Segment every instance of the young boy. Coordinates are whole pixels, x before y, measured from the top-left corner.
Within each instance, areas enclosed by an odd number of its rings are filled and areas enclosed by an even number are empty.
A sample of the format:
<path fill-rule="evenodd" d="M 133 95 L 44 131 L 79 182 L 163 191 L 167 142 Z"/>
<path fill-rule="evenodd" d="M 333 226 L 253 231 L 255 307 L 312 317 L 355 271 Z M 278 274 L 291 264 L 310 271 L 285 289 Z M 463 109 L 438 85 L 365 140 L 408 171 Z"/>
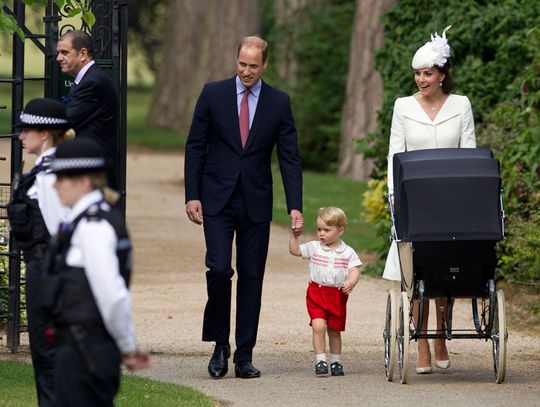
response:
<path fill-rule="evenodd" d="M 67 225 L 61 225 L 59 233 L 52 240 L 44 266 L 47 274 L 44 306 L 50 311 L 55 328 L 56 366 L 55 391 L 57 406 L 73 405 L 112 406 L 114 397 L 119 387 L 121 363 L 131 370 L 148 367 L 151 363 L 148 354 L 139 350 L 136 345 L 131 312 L 131 297 L 127 287 L 131 271 L 131 246 L 122 214 L 113 209 L 115 193 L 107 187 L 105 155 L 99 146 L 89 139 L 77 139 L 63 143 L 58 147 L 55 158 L 50 165 L 51 171 L 57 175 L 55 187 L 62 203 L 71 208 Z"/>
<path fill-rule="evenodd" d="M 307 289 L 306 302 L 313 333 L 313 345 L 316 358 L 315 375 L 328 375 L 328 365 L 325 352 L 326 346 L 325 339 L 328 332 L 330 353 L 330 368 L 332 376 L 344 376 L 341 360 L 341 331 L 345 331 L 346 313 L 346 304 L 349 296 L 359 279 L 359 268 L 362 264 L 355 251 L 340 239 L 344 232 L 346 224 L 346 216 L 341 209 L 333 207 L 319 208 L 317 220 L 317 233 L 318 241 L 311 241 L 300 245 L 297 236 L 292 232 L 289 241 L 290 254 L 309 259 L 309 269 L 310 281 Z"/>

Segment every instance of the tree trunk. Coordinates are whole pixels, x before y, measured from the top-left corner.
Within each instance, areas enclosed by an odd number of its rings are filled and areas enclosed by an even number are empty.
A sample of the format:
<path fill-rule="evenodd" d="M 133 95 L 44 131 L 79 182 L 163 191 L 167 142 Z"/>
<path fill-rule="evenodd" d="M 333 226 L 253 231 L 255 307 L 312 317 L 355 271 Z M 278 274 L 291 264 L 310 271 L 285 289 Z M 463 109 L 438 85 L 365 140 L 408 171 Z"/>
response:
<path fill-rule="evenodd" d="M 218 0 L 170 0 L 168 28 L 166 30 L 166 40 L 162 44 L 163 54 L 162 61 L 157 78 L 152 105 L 148 120 L 150 126 L 169 128 L 188 133 L 195 104 L 204 84 L 209 81 L 220 80 L 234 75 L 235 71 L 238 43 L 245 35 L 259 35 L 261 26 L 258 10 L 259 0 L 229 0 L 225 2 Z"/>
<path fill-rule="evenodd" d="M 290 82 L 296 81 L 296 75 L 298 63 L 294 54 L 294 47 L 290 45 L 295 43 L 297 39 L 291 35 L 291 31 L 289 27 L 293 26 L 297 21 L 299 12 L 308 4 L 308 0 L 274 0 L 274 6 L 276 15 L 275 26 L 276 32 L 280 35 L 275 45 L 275 57 L 273 61 L 276 65 L 277 72 L 280 77 Z"/>
<path fill-rule="evenodd" d="M 366 138 L 368 134 L 376 128 L 377 112 L 382 105 L 383 97 L 383 88 L 380 76 L 375 69 L 374 55 L 382 44 L 384 32 L 380 19 L 383 13 L 395 5 L 396 0 L 357 0 L 356 12 L 351 43 L 349 70 L 346 92 L 346 98 L 343 110 L 338 170 L 338 176 L 361 180 L 367 180 L 373 167 L 372 161 L 357 153 L 356 149 L 357 141 Z"/>

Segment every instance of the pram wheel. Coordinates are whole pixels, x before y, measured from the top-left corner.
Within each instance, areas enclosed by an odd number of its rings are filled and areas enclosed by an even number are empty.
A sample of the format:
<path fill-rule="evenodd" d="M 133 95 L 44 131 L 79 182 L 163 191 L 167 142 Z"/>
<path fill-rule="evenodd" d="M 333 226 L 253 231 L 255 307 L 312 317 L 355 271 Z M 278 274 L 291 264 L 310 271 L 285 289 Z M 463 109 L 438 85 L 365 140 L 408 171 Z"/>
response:
<path fill-rule="evenodd" d="M 505 302 L 504 292 L 501 290 L 497 290 L 494 307 L 493 308 L 493 314 L 491 334 L 493 349 L 494 373 L 495 373 L 496 383 L 501 383 L 505 380 L 506 358 L 506 347 L 508 334 L 506 327 Z"/>
<path fill-rule="evenodd" d="M 398 317 L 397 312 L 397 298 L 395 290 L 388 290 L 385 326 L 383 333 L 385 352 L 385 374 L 387 381 L 392 381 L 395 364 L 397 321 Z"/>
<path fill-rule="evenodd" d="M 399 310 L 399 317 L 397 337 L 398 353 L 400 380 L 402 384 L 406 384 L 408 375 L 409 357 L 410 331 L 410 325 L 409 321 L 410 315 L 410 302 L 406 292 L 401 292 L 401 296 Z"/>

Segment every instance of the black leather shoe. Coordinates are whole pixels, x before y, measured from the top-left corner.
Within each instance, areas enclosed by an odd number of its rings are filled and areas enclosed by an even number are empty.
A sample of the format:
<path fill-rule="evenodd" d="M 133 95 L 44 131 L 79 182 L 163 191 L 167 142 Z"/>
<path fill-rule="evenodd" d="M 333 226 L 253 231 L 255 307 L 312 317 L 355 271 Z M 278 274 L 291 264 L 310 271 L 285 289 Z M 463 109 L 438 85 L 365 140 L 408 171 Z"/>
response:
<path fill-rule="evenodd" d="M 261 376 L 261 375 L 260 371 L 253 366 L 251 362 L 247 361 L 246 362 L 242 362 L 235 364 L 235 376 L 238 378 L 250 379 L 251 378 L 257 378 Z"/>
<path fill-rule="evenodd" d="M 344 376 L 343 368 L 341 364 L 342 363 L 337 362 L 335 362 L 330 365 L 331 370 L 331 375 L 334 376 Z"/>
<path fill-rule="evenodd" d="M 208 367 L 208 371 L 211 377 L 215 379 L 221 378 L 227 374 L 228 370 L 228 359 L 231 353 L 229 345 L 216 345 L 214 351 L 209 363 Z"/>
<path fill-rule="evenodd" d="M 328 373 L 328 365 L 326 361 L 321 360 L 321 361 L 318 362 L 315 367 L 315 371 L 316 375 L 327 375 Z"/>

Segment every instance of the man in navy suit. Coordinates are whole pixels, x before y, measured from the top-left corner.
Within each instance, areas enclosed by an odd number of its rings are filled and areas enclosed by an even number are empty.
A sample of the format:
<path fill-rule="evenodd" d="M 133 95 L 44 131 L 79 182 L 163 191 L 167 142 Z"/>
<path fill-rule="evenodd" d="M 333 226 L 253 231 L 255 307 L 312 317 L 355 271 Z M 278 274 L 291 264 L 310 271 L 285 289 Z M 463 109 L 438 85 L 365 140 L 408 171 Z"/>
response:
<path fill-rule="evenodd" d="M 236 233 L 236 259 L 237 281 L 235 351 L 234 358 L 236 378 L 257 378 L 261 372 L 252 365 L 252 352 L 256 342 L 261 302 L 262 286 L 269 241 L 270 223 L 272 216 L 272 184 L 271 157 L 275 146 L 294 234 L 299 235 L 303 228 L 302 205 L 302 171 L 293 116 L 288 95 L 270 86 L 260 79 L 267 65 L 268 44 L 259 37 L 245 37 L 239 45 L 237 60 L 237 76 L 205 85 L 195 107 L 193 119 L 185 149 L 185 176 L 186 210 L 189 219 L 196 224 L 203 224 L 207 251 L 205 260 L 208 298 L 204 313 L 202 340 L 216 343 L 208 368 L 211 378 L 222 378 L 228 370 L 232 276 L 234 272 L 231 265 L 233 238 Z"/>
<path fill-rule="evenodd" d="M 69 94 L 67 108 L 68 117 L 76 132 L 76 137 L 89 137 L 95 140 L 104 150 L 109 165 L 108 182 L 110 187 L 117 189 L 118 185 L 118 175 L 113 166 L 117 162 L 118 146 L 118 126 L 119 104 L 118 97 L 113 83 L 107 74 L 93 60 L 94 47 L 92 38 L 87 33 L 77 30 L 68 32 L 59 39 L 57 46 L 58 55 L 56 59 L 60 66 L 62 73 L 74 77 L 74 83 Z"/>

